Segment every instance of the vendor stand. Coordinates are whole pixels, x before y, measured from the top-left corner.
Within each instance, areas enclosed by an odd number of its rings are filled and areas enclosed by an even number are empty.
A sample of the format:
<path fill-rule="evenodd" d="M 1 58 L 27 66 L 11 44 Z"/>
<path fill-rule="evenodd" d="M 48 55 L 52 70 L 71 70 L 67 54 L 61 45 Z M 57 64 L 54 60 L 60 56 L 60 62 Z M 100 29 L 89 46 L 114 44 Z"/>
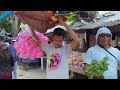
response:
<path fill-rule="evenodd" d="M 80 67 L 69 65 L 69 72 L 70 74 L 69 79 L 85 79 L 86 78 L 84 74 L 83 68 L 81 67 Z"/>
<path fill-rule="evenodd" d="M 84 66 L 83 61 L 84 54 L 80 53 L 77 51 L 73 51 L 71 55 L 70 54 L 69 67 L 69 78 L 72 79 L 87 79 L 87 76 L 85 76 L 83 69 Z"/>

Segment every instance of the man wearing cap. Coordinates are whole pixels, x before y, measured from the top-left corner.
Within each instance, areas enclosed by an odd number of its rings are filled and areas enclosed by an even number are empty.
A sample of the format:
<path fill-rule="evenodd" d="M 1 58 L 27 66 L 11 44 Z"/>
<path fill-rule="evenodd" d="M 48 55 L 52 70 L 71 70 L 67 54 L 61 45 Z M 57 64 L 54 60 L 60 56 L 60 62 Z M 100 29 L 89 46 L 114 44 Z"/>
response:
<path fill-rule="evenodd" d="M 11 53 L 14 58 L 15 62 L 14 64 L 13 75 L 14 76 L 13 79 L 17 79 L 17 65 L 20 59 L 16 54 L 16 50 L 13 46 L 14 42 L 18 41 L 14 39 L 10 41 L 13 41 L 8 43 L 10 43 L 10 45 L 8 47 L 8 51 Z"/>
<path fill-rule="evenodd" d="M 88 50 L 85 57 L 84 61 L 85 65 L 84 70 L 86 73 L 87 69 L 87 65 L 90 64 L 91 64 L 92 60 L 96 60 L 98 61 L 103 60 L 104 57 L 108 57 L 108 64 L 109 62 L 108 70 L 106 70 L 103 74 L 104 79 L 118 79 L 118 73 L 117 75 L 118 66 L 119 62 L 120 64 L 120 51 L 118 49 L 111 46 L 110 47 L 110 42 L 112 38 L 112 34 L 109 29 L 105 27 L 101 27 L 97 32 L 96 37 L 96 45 L 88 49 Z M 109 52 L 111 53 L 108 53 Z"/>

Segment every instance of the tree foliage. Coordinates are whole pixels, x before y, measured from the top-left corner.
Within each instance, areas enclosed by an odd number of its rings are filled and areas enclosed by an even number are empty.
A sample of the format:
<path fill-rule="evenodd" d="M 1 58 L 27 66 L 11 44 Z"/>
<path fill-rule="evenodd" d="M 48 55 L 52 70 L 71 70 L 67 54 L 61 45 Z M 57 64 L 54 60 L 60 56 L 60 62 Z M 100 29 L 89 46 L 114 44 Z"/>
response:
<path fill-rule="evenodd" d="M 10 17 L 8 17 L 0 21 L 0 29 L 4 29 L 6 32 L 11 33 L 12 23 L 10 20 Z M 0 11 L 0 16 L 3 12 L 4 14 L 4 11 Z"/>

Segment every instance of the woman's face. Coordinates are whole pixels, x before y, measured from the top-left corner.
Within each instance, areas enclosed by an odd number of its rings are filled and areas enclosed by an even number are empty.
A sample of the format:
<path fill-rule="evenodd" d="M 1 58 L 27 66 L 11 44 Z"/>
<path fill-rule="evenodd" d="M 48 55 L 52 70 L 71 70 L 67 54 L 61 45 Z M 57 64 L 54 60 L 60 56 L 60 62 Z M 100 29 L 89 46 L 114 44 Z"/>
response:
<path fill-rule="evenodd" d="M 105 46 L 109 45 L 110 40 L 111 38 L 111 34 L 105 33 L 103 33 L 99 35 L 98 40 L 99 45 Z"/>

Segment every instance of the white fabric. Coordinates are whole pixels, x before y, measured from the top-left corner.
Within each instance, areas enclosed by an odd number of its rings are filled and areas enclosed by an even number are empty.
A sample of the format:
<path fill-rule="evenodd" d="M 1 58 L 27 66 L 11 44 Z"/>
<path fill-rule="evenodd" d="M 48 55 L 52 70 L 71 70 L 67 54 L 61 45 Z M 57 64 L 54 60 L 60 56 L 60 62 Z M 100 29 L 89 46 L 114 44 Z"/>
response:
<path fill-rule="evenodd" d="M 47 54 L 47 71 L 46 75 L 47 73 L 46 78 L 49 79 L 69 79 L 69 75 L 68 62 L 69 57 L 71 52 L 72 52 L 71 45 L 69 44 L 67 44 L 63 46 L 60 48 L 55 48 L 53 45 L 42 43 L 42 47 L 43 49 Z M 58 68 L 55 69 L 50 71 L 50 67 L 51 63 L 50 65 L 51 61 L 50 63 L 51 59 L 51 57 L 50 57 L 52 53 L 53 55 L 53 52 L 55 52 L 59 54 L 61 59 L 61 62 L 60 60 Z"/>
<path fill-rule="evenodd" d="M 104 27 L 100 28 L 99 28 L 96 35 L 96 43 L 97 45 L 98 36 L 103 33 L 106 33 L 111 34 L 111 40 L 112 38 L 112 34 L 108 28 Z"/>

